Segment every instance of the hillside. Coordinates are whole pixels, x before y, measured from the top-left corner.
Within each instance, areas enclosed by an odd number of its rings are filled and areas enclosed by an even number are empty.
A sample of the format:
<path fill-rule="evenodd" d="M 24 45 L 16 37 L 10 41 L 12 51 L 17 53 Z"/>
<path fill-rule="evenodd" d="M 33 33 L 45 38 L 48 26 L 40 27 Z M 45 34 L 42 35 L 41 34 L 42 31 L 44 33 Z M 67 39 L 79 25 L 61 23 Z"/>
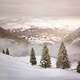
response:
<path fill-rule="evenodd" d="M 80 28 L 77 29 L 71 33 L 67 36 L 65 38 L 65 42 L 69 42 L 68 43 L 73 41 L 77 39 L 78 38 L 80 38 Z"/>
<path fill-rule="evenodd" d="M 14 34 L 9 31 L 4 29 L 1 27 L 0 28 L 0 37 L 3 38 L 7 38 L 14 39 L 18 38 L 17 35 Z"/>
<path fill-rule="evenodd" d="M 66 36 L 64 40 L 66 44 L 66 45 L 69 55 L 73 61 L 80 61 L 80 28 L 77 29 L 71 33 L 67 36 Z M 74 58 L 74 56 L 75 56 L 75 57 Z"/>
<path fill-rule="evenodd" d="M 27 48 L 28 44 L 27 46 L 28 42 L 28 41 L 20 37 L 17 36 L 19 35 L 14 34 L 16 33 L 11 32 L 8 30 L 6 30 L 0 27 L 0 51 L 1 53 L 3 49 L 6 50 L 8 48 L 10 51 L 10 55 L 17 56 L 24 56 L 28 55 Z"/>
<path fill-rule="evenodd" d="M 58 41 L 62 39 L 65 35 L 70 33 L 68 30 L 55 28 L 51 29 L 52 28 L 41 28 L 35 27 L 31 27 L 31 28 L 23 30 L 17 29 L 14 30 L 13 28 L 12 32 L 13 32 L 19 36 L 24 38 L 28 37 L 29 38 L 35 39 L 33 38 L 41 40 L 42 39 L 52 41 Z"/>
<path fill-rule="evenodd" d="M 53 67 L 49 69 L 48 67 L 48 69 L 44 69 L 39 66 L 39 62 L 40 58 L 38 55 L 37 60 L 38 58 L 38 64 L 35 66 L 31 66 L 29 63 L 29 57 L 28 56 L 26 57 L 15 57 L 3 55 L 0 54 L 0 62 L 1 60 L 0 65 L 0 73 L 1 71 L 0 75 L 0 79 L 3 80 L 34 80 L 32 79 L 37 80 L 80 80 L 80 74 L 78 74 L 78 73 L 71 70 L 64 70 L 55 68 L 55 59 L 52 58 L 53 66 Z"/>

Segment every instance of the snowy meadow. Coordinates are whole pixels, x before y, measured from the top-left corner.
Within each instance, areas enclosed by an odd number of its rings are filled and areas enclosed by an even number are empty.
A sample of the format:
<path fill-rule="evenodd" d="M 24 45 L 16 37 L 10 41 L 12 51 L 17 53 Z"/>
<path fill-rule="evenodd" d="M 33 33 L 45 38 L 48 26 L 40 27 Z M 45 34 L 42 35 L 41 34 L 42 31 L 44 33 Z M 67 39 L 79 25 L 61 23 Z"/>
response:
<path fill-rule="evenodd" d="M 70 67 L 68 68 L 67 68 L 63 65 L 65 62 L 67 62 L 65 60 L 66 57 L 64 55 L 64 59 L 62 61 L 65 61 L 64 63 L 62 63 L 60 62 L 60 66 L 57 66 L 60 68 L 57 68 L 56 64 L 57 62 L 57 55 L 56 57 L 51 55 L 53 55 L 52 53 L 54 52 L 50 53 L 49 49 L 51 46 L 49 45 L 47 49 L 44 49 L 44 45 L 43 47 L 41 43 L 41 46 L 40 46 L 36 44 L 35 43 L 35 47 L 31 42 L 31 47 L 30 49 L 30 45 L 28 45 L 29 54 L 26 56 L 19 56 L 19 57 L 11 55 L 10 48 L 7 49 L 9 49 L 8 52 L 10 54 L 5 54 L 7 53 L 6 48 L 3 53 L 0 54 L 0 67 L 1 65 L 0 70 L 1 71 L 0 78 L 2 80 L 15 80 L 13 79 L 18 80 L 54 80 L 52 79 L 59 80 L 80 80 L 80 73 L 77 72 L 77 67 L 78 63 L 77 65 L 78 62 L 74 62 L 70 63 Z M 45 62 L 47 58 L 49 59 L 50 56 L 50 65 L 52 66 L 44 67 L 47 66 L 46 62 L 42 63 L 40 62 L 43 58 L 44 60 L 45 59 Z M 61 51 L 64 53 L 65 53 L 64 48 L 63 50 L 64 46 L 63 44 L 62 49 L 60 45 L 59 45 L 58 49 L 60 47 L 62 50 L 61 49 L 60 54 L 62 54 Z M 34 63 L 36 59 L 37 63 L 32 65 L 33 62 Z M 43 53 L 45 55 L 44 57 L 44 58 L 42 57 Z M 32 59 L 32 62 L 31 64 L 30 59 Z M 35 49 L 31 51 L 31 49 L 32 48 Z M 64 68 L 61 66 L 64 66 L 65 69 L 61 69 Z M 31 57 L 30 55 L 33 54 L 32 56 L 34 57 Z M 61 60 L 59 60 L 63 58 L 58 57 L 61 58 L 58 60 L 61 61 Z M 48 57 L 45 57 L 46 55 L 46 53 Z M 34 56 L 35 53 L 35 58 Z M 57 54 L 57 51 L 56 52 Z"/>

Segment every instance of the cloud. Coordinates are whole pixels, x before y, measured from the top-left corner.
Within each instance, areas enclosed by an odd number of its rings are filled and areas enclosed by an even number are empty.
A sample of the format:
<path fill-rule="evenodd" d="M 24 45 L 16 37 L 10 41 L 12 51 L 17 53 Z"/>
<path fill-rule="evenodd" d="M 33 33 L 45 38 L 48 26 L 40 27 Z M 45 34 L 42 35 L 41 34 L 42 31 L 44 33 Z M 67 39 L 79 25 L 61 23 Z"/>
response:
<path fill-rule="evenodd" d="M 40 17 L 61 17 L 74 16 L 72 17 L 80 16 L 80 1 L 78 0 L 0 0 L 0 16 L 3 16 L 1 15 L 6 16 L 25 16 Z"/>

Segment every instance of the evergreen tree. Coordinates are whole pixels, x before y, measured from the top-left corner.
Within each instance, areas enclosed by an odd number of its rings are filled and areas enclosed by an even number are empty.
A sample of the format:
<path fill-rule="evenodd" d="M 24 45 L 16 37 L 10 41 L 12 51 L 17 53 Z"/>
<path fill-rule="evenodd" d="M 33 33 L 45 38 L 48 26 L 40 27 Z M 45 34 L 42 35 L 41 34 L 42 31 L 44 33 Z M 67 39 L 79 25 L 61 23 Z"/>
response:
<path fill-rule="evenodd" d="M 9 51 L 7 47 L 6 51 L 6 55 L 9 55 Z"/>
<path fill-rule="evenodd" d="M 36 65 L 37 63 L 35 55 L 35 52 L 33 48 L 31 50 L 30 61 L 30 62 L 32 65 Z"/>
<path fill-rule="evenodd" d="M 68 58 L 67 51 L 65 47 L 63 42 L 62 42 L 59 50 L 57 62 L 56 64 L 57 68 L 63 68 L 61 69 L 70 68 L 70 64 Z"/>
<path fill-rule="evenodd" d="M 5 51 L 3 49 L 2 53 L 5 54 Z"/>
<path fill-rule="evenodd" d="M 80 73 L 80 62 L 79 60 L 77 68 L 77 72 Z"/>
<path fill-rule="evenodd" d="M 52 67 L 51 66 L 51 62 L 50 58 L 49 51 L 47 47 L 48 46 L 44 46 L 42 56 L 40 63 L 41 63 L 41 67 L 46 68 Z"/>

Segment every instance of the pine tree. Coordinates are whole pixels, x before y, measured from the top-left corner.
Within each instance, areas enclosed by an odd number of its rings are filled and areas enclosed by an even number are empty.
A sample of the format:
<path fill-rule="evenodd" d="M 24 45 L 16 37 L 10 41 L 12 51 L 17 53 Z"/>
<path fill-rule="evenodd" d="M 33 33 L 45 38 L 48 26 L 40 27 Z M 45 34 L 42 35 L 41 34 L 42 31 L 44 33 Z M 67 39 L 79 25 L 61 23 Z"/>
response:
<path fill-rule="evenodd" d="M 68 58 L 67 51 L 63 42 L 62 42 L 59 50 L 57 63 L 56 64 L 57 68 L 63 68 L 61 69 L 70 68 L 70 64 Z"/>
<path fill-rule="evenodd" d="M 80 73 L 80 62 L 79 60 L 77 68 L 77 72 Z"/>
<path fill-rule="evenodd" d="M 3 49 L 2 53 L 5 54 L 5 51 Z"/>
<path fill-rule="evenodd" d="M 31 50 L 30 61 L 30 62 L 32 65 L 36 65 L 37 63 L 35 55 L 35 52 L 33 48 Z"/>
<path fill-rule="evenodd" d="M 9 55 L 9 51 L 7 47 L 6 51 L 6 55 Z"/>
<path fill-rule="evenodd" d="M 46 68 L 52 67 L 51 66 L 51 62 L 50 58 L 49 51 L 46 45 L 45 47 L 44 45 L 42 57 L 40 63 L 41 63 L 41 67 Z"/>

